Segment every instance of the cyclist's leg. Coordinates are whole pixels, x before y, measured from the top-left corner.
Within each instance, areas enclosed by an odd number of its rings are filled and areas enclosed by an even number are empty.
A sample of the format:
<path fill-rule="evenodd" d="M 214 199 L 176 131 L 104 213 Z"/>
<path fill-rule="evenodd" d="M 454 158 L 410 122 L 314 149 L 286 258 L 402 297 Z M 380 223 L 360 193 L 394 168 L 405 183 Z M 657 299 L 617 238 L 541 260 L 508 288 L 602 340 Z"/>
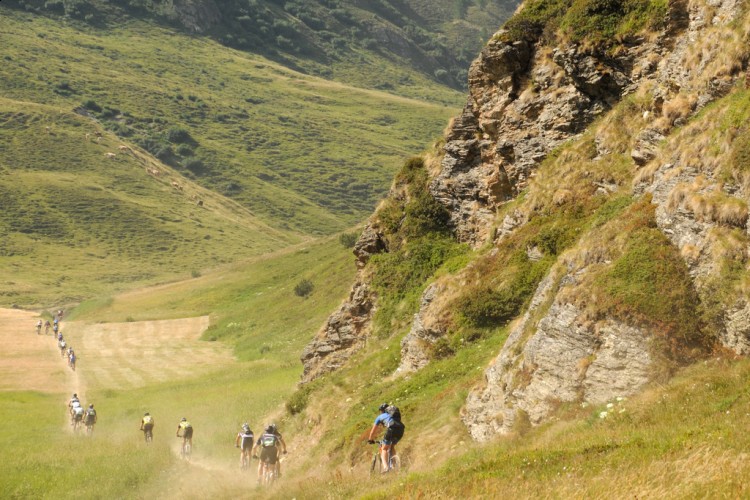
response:
<path fill-rule="evenodd" d="M 381 472 L 387 472 L 389 469 L 389 456 L 391 445 L 389 444 L 381 444 L 381 460 L 382 468 Z"/>

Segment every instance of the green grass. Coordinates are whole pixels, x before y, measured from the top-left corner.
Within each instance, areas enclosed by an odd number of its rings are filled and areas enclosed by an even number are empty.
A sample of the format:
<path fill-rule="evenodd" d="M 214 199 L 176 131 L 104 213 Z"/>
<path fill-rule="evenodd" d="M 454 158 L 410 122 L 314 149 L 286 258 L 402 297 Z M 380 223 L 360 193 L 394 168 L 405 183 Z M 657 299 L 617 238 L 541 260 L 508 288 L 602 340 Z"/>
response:
<path fill-rule="evenodd" d="M 467 68 L 485 40 L 512 12 L 515 6 L 513 1 L 455 0 L 386 0 L 366 3 L 349 0 L 317 0 L 276 2 L 272 0 L 224 0 L 219 10 L 206 3 L 192 8 L 183 5 L 147 0 L 128 0 L 114 4 L 101 0 L 5 0 L 5 5 L 83 25 L 111 28 L 129 19 L 152 20 L 160 25 L 192 35 L 198 33 L 231 47 L 259 54 L 302 71 L 369 88 L 385 88 L 401 94 L 419 95 L 414 75 L 457 88 L 465 86 Z"/>
<path fill-rule="evenodd" d="M 80 127 L 81 134 L 102 128 L 110 129 L 129 143 L 139 144 L 200 184 L 232 198 L 274 226 L 315 234 L 332 233 L 358 222 L 369 213 L 385 191 L 400 160 L 434 139 L 463 100 L 460 93 L 414 75 L 420 98 L 412 99 L 372 90 L 361 89 L 299 73 L 259 56 L 230 49 L 206 39 L 182 35 L 143 21 L 129 20 L 107 30 L 63 23 L 2 8 L 6 38 L 0 88 L 8 100 L 41 103 L 67 111 L 85 104 L 96 121 Z M 5 162 L 6 168 L 67 171 L 72 167 L 48 149 L 36 151 L 19 140 Z M 53 110 L 37 125 L 56 127 Z M 170 131 L 182 130 L 193 139 L 186 143 Z"/>
<path fill-rule="evenodd" d="M 74 320 L 118 322 L 133 320 L 169 319 L 211 314 L 211 325 L 204 335 L 204 339 L 211 341 L 222 341 L 235 347 L 235 353 L 243 360 L 266 359 L 270 358 L 298 369 L 298 356 L 313 332 L 322 325 L 327 315 L 345 296 L 353 280 L 355 269 L 353 257 L 350 250 L 342 247 L 336 236 L 283 251 L 276 255 L 269 255 L 217 269 L 198 278 L 117 296 L 113 299 L 96 299 L 84 302 L 69 314 Z M 300 297 L 294 293 L 294 284 L 306 278 L 316 285 L 309 297 Z"/>

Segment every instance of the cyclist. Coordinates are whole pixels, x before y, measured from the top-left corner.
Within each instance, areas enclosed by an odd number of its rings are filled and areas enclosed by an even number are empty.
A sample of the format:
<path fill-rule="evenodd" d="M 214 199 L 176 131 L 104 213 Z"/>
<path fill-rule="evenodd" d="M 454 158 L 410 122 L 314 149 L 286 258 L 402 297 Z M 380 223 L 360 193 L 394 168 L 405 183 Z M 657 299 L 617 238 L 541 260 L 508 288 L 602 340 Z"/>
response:
<path fill-rule="evenodd" d="M 86 426 L 89 433 L 93 432 L 94 425 L 97 423 L 98 417 L 93 404 L 90 404 L 84 415 L 84 422 Z"/>
<path fill-rule="evenodd" d="M 61 352 L 61 356 L 64 356 L 65 354 L 65 350 L 67 346 L 67 344 L 64 338 L 60 340 L 58 344 Z"/>
<path fill-rule="evenodd" d="M 51 325 L 48 319 L 44 324 L 45 330 L 45 335 L 49 334 L 49 330 L 51 326 Z"/>
<path fill-rule="evenodd" d="M 237 434 L 234 446 L 241 449 L 240 462 L 241 467 L 243 468 L 249 465 L 250 461 L 250 456 L 254 442 L 254 435 L 250 428 L 248 423 L 244 423 L 240 432 Z"/>
<path fill-rule="evenodd" d="M 387 473 L 390 469 L 390 464 L 388 459 L 389 451 L 392 456 L 396 454 L 395 446 L 403 436 L 405 428 L 404 424 L 400 420 L 400 413 L 394 406 L 383 403 L 379 408 L 380 413 L 375 420 L 368 437 L 368 443 L 375 444 L 374 438 L 377 433 L 379 425 L 387 428 L 386 432 L 380 447 L 381 459 L 385 469 L 381 473 Z M 393 412 L 389 411 L 393 407 Z"/>
<path fill-rule="evenodd" d="M 184 416 L 178 425 L 177 430 L 176 436 L 183 438 L 181 450 L 182 457 L 185 453 L 186 444 L 189 443 L 192 449 L 192 445 L 193 427 L 187 420 Z M 180 431 L 182 431 L 182 436 L 180 436 Z"/>
<path fill-rule="evenodd" d="M 74 372 L 77 358 L 76 355 L 72 349 L 70 350 L 69 359 L 69 365 Z"/>
<path fill-rule="evenodd" d="M 43 323 L 41 319 L 37 321 L 36 328 L 38 336 L 40 333 L 41 335 L 41 330 Z"/>
<path fill-rule="evenodd" d="M 257 451 L 260 447 L 260 462 L 258 470 L 258 482 L 261 484 L 266 467 L 274 467 L 277 477 L 280 477 L 279 454 L 279 445 L 283 446 L 283 453 L 287 454 L 286 446 L 281 436 L 278 432 L 275 424 L 271 424 L 266 428 L 264 433 L 259 438 L 256 443 L 255 450 L 255 455 L 258 455 Z"/>
<path fill-rule="evenodd" d="M 148 442 L 150 437 L 152 439 L 153 436 L 152 433 L 154 425 L 154 420 L 152 416 L 151 416 L 149 412 L 145 412 L 143 417 L 141 421 L 140 430 L 144 432 L 144 439 Z"/>
<path fill-rule="evenodd" d="M 84 410 L 79 403 L 71 409 L 71 416 L 72 420 L 71 425 L 73 425 L 75 430 L 82 422 L 84 414 Z"/>

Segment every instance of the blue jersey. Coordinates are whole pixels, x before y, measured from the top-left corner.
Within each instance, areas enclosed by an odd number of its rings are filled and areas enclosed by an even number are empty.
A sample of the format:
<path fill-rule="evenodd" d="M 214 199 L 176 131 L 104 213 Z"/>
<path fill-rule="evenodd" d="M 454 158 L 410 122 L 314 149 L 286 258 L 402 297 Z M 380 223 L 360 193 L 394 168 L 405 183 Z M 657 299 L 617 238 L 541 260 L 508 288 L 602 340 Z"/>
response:
<path fill-rule="evenodd" d="M 389 413 L 385 412 L 381 414 L 375 419 L 374 425 L 378 425 L 381 424 L 385 426 L 386 427 L 390 427 L 390 426 L 394 420 L 392 416 Z"/>

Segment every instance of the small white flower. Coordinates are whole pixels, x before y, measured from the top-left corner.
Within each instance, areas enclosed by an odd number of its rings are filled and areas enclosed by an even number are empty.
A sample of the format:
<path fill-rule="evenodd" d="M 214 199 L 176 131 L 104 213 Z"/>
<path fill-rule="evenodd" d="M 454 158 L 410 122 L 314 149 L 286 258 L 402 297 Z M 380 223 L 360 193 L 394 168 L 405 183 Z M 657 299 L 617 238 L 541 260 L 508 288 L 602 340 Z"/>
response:
<path fill-rule="evenodd" d="M 614 406 L 614 404 L 613 403 L 609 403 L 605 406 L 609 409 L 613 408 Z"/>
<path fill-rule="evenodd" d="M 588 402 L 585 402 L 585 401 L 581 403 L 581 407 L 583 408 L 587 408 L 589 406 Z"/>
<path fill-rule="evenodd" d="M 621 402 L 625 400 L 625 398 L 623 397 L 617 397 L 616 400 L 617 402 Z"/>
<path fill-rule="evenodd" d="M 599 418 L 602 419 L 606 418 L 608 416 L 608 412 L 607 411 L 603 411 L 599 413 Z"/>

